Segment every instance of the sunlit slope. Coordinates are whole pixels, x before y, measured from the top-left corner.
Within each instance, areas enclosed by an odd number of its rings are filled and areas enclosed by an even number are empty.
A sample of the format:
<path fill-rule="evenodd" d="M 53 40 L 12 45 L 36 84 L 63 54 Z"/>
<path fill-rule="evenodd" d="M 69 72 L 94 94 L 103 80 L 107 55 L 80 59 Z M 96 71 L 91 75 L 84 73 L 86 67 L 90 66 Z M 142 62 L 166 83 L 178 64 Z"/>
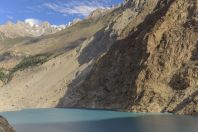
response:
<path fill-rule="evenodd" d="M 107 14 L 97 18 L 88 18 L 77 23 L 68 28 L 57 33 L 45 36 L 37 37 L 32 37 L 9 39 L 1 41 L 3 47 L 1 51 L 0 62 L 1 69 L 0 70 L 1 87 L 0 90 L 0 110 L 12 110 L 24 108 L 43 107 L 56 107 L 59 101 L 64 95 L 66 91 L 69 84 L 80 74 L 79 80 L 82 81 L 89 72 L 95 60 L 110 47 L 111 41 L 115 41 L 115 39 L 109 39 L 110 31 L 105 31 L 105 29 L 112 21 L 119 14 L 117 9 L 111 11 Z M 110 42 L 109 44 L 106 44 L 105 41 Z"/>

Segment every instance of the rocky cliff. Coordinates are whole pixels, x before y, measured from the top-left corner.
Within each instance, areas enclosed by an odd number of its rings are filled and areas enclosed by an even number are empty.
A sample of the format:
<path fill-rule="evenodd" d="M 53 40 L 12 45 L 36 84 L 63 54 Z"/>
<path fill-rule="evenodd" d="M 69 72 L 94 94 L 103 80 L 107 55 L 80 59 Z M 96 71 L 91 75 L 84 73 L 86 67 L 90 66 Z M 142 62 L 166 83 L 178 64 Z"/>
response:
<path fill-rule="evenodd" d="M 197 0 L 149 0 L 147 1 L 126 1 L 123 7 L 130 9 L 134 4 L 139 11 L 134 20 L 130 20 L 127 24 L 123 24 L 128 26 L 122 29 L 118 36 L 122 36 L 122 39 L 115 42 L 107 53 L 100 57 L 94 66 L 89 75 L 84 82 L 77 86 L 72 86 L 71 91 L 67 91 L 66 96 L 61 100 L 61 105 L 73 107 L 84 107 L 116 109 L 121 110 L 139 112 L 171 112 L 181 114 L 198 114 L 198 30 L 198 4 Z M 142 4 L 141 8 L 137 7 Z M 124 23 L 116 23 L 121 25 Z"/>

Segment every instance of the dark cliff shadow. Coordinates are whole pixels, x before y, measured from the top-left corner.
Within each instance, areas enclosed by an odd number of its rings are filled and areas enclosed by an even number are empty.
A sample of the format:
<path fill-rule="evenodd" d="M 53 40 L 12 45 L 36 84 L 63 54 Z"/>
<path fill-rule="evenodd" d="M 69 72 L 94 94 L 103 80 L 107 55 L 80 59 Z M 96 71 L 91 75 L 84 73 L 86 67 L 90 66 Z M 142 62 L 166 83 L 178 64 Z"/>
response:
<path fill-rule="evenodd" d="M 195 61 L 198 60 L 198 40 L 196 46 L 195 44 L 195 49 L 193 51 L 192 55 L 191 60 Z"/>
<path fill-rule="evenodd" d="M 198 11 L 197 4 L 198 4 L 197 0 L 191 0 L 189 4 L 191 4 L 188 9 L 188 17 L 187 18 L 188 20 L 184 25 L 185 28 L 189 28 L 193 30 L 194 32 L 198 32 L 198 24 L 197 17 L 198 19 L 198 14 L 197 9 Z"/>
<path fill-rule="evenodd" d="M 88 63 L 93 60 L 96 61 L 97 58 L 101 55 L 108 51 L 111 46 L 116 40 L 116 38 L 109 38 L 110 32 L 105 32 L 105 29 L 103 28 L 93 35 L 92 40 L 88 41 L 87 39 L 86 46 L 81 52 L 81 46 L 83 46 L 82 42 L 81 45 L 78 44 L 77 52 L 79 53 L 78 60 L 79 64 L 82 65 L 86 63 Z M 84 70 L 79 73 L 79 72 L 76 73 L 75 78 L 69 85 L 68 83 L 68 88 L 66 93 L 64 97 L 60 99 L 59 103 L 58 103 L 57 107 L 64 107 L 65 98 L 69 97 L 70 98 L 74 98 L 71 96 L 77 96 L 74 94 L 77 94 L 78 88 L 83 83 L 87 76 L 88 75 L 89 75 L 91 70 L 93 66 L 93 64 L 89 64 Z M 65 107 L 74 107 L 73 105 L 69 105 L 69 104 Z M 75 108 L 79 108 L 76 105 Z M 83 107 L 84 106 L 79 106 L 79 107 Z M 73 43 L 72 47 L 74 45 Z M 85 43 L 85 40 L 84 41 Z M 68 46 L 67 47 L 68 49 Z"/>
<path fill-rule="evenodd" d="M 185 99 L 179 104 L 174 108 L 172 112 L 175 113 L 176 113 L 181 110 L 185 107 L 192 102 L 193 102 L 194 99 L 197 95 L 198 97 L 198 90 L 196 91 L 190 95 L 190 96 Z M 194 115 L 198 114 L 196 111 L 193 113 L 193 110 L 192 113 L 193 114 L 196 114 Z"/>
<path fill-rule="evenodd" d="M 32 37 L 25 39 L 28 41 L 23 44 L 25 45 L 29 45 L 38 43 L 40 41 L 44 39 L 42 37 L 38 37 L 32 38 L 34 37 L 30 38 Z"/>
<path fill-rule="evenodd" d="M 197 33 L 198 31 L 198 22 L 196 18 L 198 18 L 198 11 L 197 13 L 198 8 L 197 6 L 198 2 L 197 0 L 193 0 L 191 1 L 192 3 L 190 7 L 189 5 L 188 11 L 188 15 L 187 19 L 188 19 L 186 23 L 184 25 L 185 28 L 188 28 L 192 30 Z M 195 48 L 192 52 L 191 60 L 196 62 L 197 60 L 198 62 L 198 39 L 196 45 L 195 43 Z M 196 64 L 197 66 L 198 64 L 198 63 Z"/>
<path fill-rule="evenodd" d="M 69 43 L 70 44 L 66 44 L 65 48 L 61 49 L 62 50 L 65 52 L 72 50 L 77 47 L 81 44 L 84 43 L 82 42 L 86 40 L 86 38 L 79 38 L 79 39 Z"/>
<path fill-rule="evenodd" d="M 73 87 L 69 87 L 65 95 L 60 101 L 57 107 L 78 107 L 99 108 L 103 108 L 110 109 L 108 108 L 123 110 L 130 108 L 134 105 L 134 101 L 137 97 L 137 88 L 136 81 L 141 70 L 146 67 L 143 63 L 148 59 L 149 55 L 147 48 L 147 43 L 148 39 L 147 35 L 153 28 L 156 24 L 166 13 L 171 5 L 175 0 L 160 0 L 153 11 L 153 13 L 146 16 L 145 20 L 137 26 L 128 38 L 115 42 L 107 53 L 107 54 L 102 57 L 93 67 L 91 71 L 89 76 L 85 78 L 85 81 L 81 82 L 79 86 Z"/>

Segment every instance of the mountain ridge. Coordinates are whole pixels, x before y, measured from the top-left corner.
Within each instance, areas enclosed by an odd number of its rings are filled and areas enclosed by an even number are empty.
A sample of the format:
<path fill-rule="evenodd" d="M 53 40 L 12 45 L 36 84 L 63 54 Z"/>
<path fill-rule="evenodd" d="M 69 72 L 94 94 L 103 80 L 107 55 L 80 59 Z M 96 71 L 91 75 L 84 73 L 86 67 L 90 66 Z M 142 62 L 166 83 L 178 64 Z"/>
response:
<path fill-rule="evenodd" d="M 47 22 L 43 22 L 38 25 L 39 24 L 35 24 L 28 22 L 26 22 L 18 21 L 16 24 L 11 22 L 7 22 L 6 24 L 2 25 L 0 25 L 0 30 L 1 40 L 3 40 L 7 38 L 14 39 L 12 38 L 23 37 L 37 37 L 42 35 L 46 35 L 55 33 L 66 28 L 66 25 L 62 25 L 58 26 L 52 25 L 51 24 Z"/>
<path fill-rule="evenodd" d="M 72 87 L 72 92 L 68 91 L 62 100 L 60 105 L 74 107 L 86 107 L 111 109 L 112 108 L 120 110 L 138 112 L 169 112 L 181 114 L 197 114 L 198 109 L 197 100 L 198 81 L 197 74 L 197 59 L 192 59 L 196 51 L 197 54 L 197 19 L 197 1 L 193 0 L 188 1 L 170 0 L 155 1 L 150 0 L 147 4 L 148 9 L 152 11 L 152 5 L 154 6 L 153 11 L 147 15 L 143 14 L 139 16 L 146 16 L 142 23 L 138 24 L 136 28 L 128 28 L 133 30 L 128 37 L 115 43 L 110 49 L 95 65 L 91 73 L 80 86 Z M 73 98 L 73 100 L 69 100 L 69 98 Z M 155 7 L 155 2 L 157 2 Z"/>
<path fill-rule="evenodd" d="M 190 114 L 195 115 L 198 113 L 197 92 L 198 88 L 197 49 L 197 29 L 198 24 L 197 19 L 197 0 L 136 0 L 126 0 L 121 4 L 108 10 L 100 9 L 93 12 L 85 19 L 73 24 L 65 29 L 49 35 L 32 38 L 28 37 L 6 41 L 1 41 L 0 62 L 1 71 L 0 77 L 2 84 L 0 91 L 0 111 L 21 109 L 26 108 L 70 107 L 112 109 L 123 111 L 142 112 L 169 112 L 179 114 Z"/>

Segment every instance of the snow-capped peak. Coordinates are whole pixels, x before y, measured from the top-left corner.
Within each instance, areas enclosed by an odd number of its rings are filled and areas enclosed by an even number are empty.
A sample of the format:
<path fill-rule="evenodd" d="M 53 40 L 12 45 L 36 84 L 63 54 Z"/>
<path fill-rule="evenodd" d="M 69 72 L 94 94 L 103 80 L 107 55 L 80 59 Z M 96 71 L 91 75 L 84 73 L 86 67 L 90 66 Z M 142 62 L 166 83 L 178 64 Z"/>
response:
<path fill-rule="evenodd" d="M 25 22 L 26 23 L 30 25 L 32 27 L 36 25 L 40 25 L 42 22 L 42 21 L 37 19 L 31 18 L 30 19 L 26 19 Z"/>
<path fill-rule="evenodd" d="M 38 36 L 52 34 L 62 30 L 66 28 L 68 26 L 66 25 L 52 25 L 48 22 L 44 22 L 36 19 L 27 19 L 24 21 L 19 21 L 16 23 L 8 22 L 4 25 L 0 25 L 0 33 L 7 37 L 8 38 L 24 37 L 28 36 L 29 37 L 36 37 Z"/>

